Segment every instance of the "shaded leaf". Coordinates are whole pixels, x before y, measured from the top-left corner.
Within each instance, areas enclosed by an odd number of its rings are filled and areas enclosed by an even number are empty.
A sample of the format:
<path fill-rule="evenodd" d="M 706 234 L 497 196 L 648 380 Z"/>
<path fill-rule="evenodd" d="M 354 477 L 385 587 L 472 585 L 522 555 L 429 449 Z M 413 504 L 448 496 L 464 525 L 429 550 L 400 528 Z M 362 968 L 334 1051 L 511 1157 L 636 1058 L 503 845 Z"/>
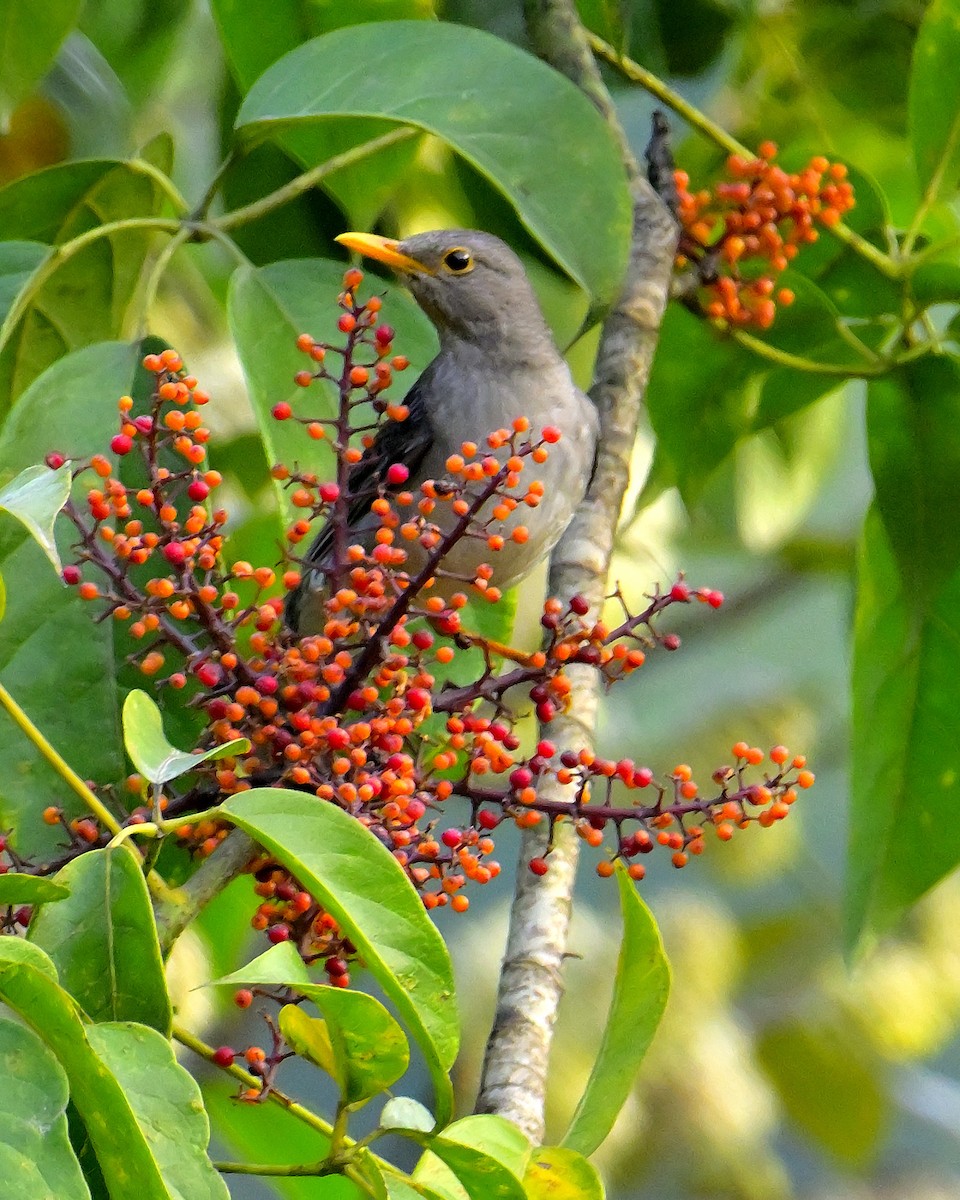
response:
<path fill-rule="evenodd" d="M 146 97 L 155 86 L 158 78 L 167 67 L 168 60 L 177 48 L 176 29 L 190 10 L 189 0 L 98 0 L 97 4 L 86 4 L 80 22 L 80 28 L 97 48 L 121 80 L 128 95 L 135 98 Z"/>
<path fill-rule="evenodd" d="M 591 1154 L 606 1138 L 633 1086 L 637 1071 L 662 1017 L 670 990 L 670 971 L 656 923 L 625 870 L 619 869 L 617 874 L 623 923 L 623 930 L 612 999 L 602 1040 L 590 1077 L 562 1141 L 563 1146 L 585 1155 Z"/>
<path fill-rule="evenodd" d="M 40 547 L 55 570 L 60 573 L 62 568 L 55 540 L 54 527 L 58 515 L 69 497 L 71 486 L 71 466 L 66 463 L 55 471 L 44 465 L 28 467 L 0 490 L 0 511 L 5 511 L 23 524 Z"/>
<path fill-rule="evenodd" d="M 913 274 L 910 281 L 911 293 L 915 301 L 922 306 L 941 303 L 960 304 L 960 263 L 933 260 L 920 265 Z"/>
<path fill-rule="evenodd" d="M 345 1089 L 343 1064 L 335 1054 L 326 1020 L 311 1017 L 297 1005 L 287 1004 L 282 1007 L 278 1016 L 279 1029 L 285 1040 L 297 1054 L 316 1064 L 334 1080 L 343 1096 Z"/>
<path fill-rule="evenodd" d="M 339 401 L 335 389 L 325 381 L 318 381 L 305 391 L 293 382 L 295 374 L 312 363 L 295 345 L 299 333 L 307 332 L 319 342 L 342 343 L 343 336 L 336 328 L 341 311 L 335 301 L 342 288 L 344 265 L 324 258 L 277 262 L 262 268 L 241 267 L 232 274 L 228 298 L 228 316 L 269 463 L 299 464 L 323 477 L 336 475 L 335 459 L 328 443 L 310 440 L 302 425 L 294 421 L 277 422 L 272 416 L 272 409 L 281 400 L 291 404 L 297 417 L 332 417 Z M 382 316 L 397 332 L 395 348 L 411 360 L 411 371 L 398 376 L 390 392 L 397 401 L 437 352 L 437 338 L 430 323 L 409 296 L 397 288 L 387 289 Z M 290 522 L 303 513 L 291 505 L 288 491 L 275 482 L 282 512 Z M 367 277 L 375 289 L 378 282 Z"/>
<path fill-rule="evenodd" d="M 477 30 L 448 24 L 398 21 L 348 27 L 313 40 L 284 56 L 258 79 L 243 102 L 236 122 L 239 133 L 247 139 L 281 135 L 297 126 L 316 124 L 335 116 L 381 117 L 436 133 L 461 154 L 511 202 L 525 227 L 569 276 L 602 305 L 613 300 L 625 269 L 631 222 L 631 206 L 618 148 L 609 126 L 578 88 L 542 63 L 505 42 Z M 514 116 L 519 110 L 526 116 L 520 126 Z M 557 154 L 558 140 L 564 144 L 565 154 Z"/>
<path fill-rule="evenodd" d="M 90 1193 L 70 1144 L 66 1116 L 68 1100 L 68 1081 L 55 1057 L 36 1034 L 27 1028 L 6 1020 L 0 1020 L 0 1058 L 4 1065 L 3 1098 L 0 1104 L 0 1170 L 4 1179 L 15 1182 L 17 1200 L 89 1200 Z"/>
<path fill-rule="evenodd" d="M 130 758 L 139 773 L 152 784 L 159 786 L 195 769 L 202 763 L 249 752 L 250 742 L 245 738 L 234 739 L 199 754 L 180 751 L 171 745 L 164 735 L 160 709 L 148 694 L 136 688 L 128 694 L 124 702 L 122 715 L 125 747 Z"/>
<path fill-rule="evenodd" d="M 99 238 L 63 263 L 45 258 L 23 285 L 0 327 L 0 413 L 4 412 L 45 369 L 69 351 L 123 334 L 128 307 L 137 287 L 153 234 L 137 229 Z M 0 227 L 9 239 L 60 245 L 98 226 L 114 220 L 159 214 L 165 197 L 157 182 L 138 169 L 137 161 L 102 159 L 64 163 L 29 175 L 0 189 Z M 160 141 L 154 149 L 154 165 L 169 165 L 169 142 Z"/>
<path fill-rule="evenodd" d="M 368 830 L 341 809 L 301 793 L 272 788 L 254 789 L 231 797 L 222 808 L 223 815 L 243 829 L 282 863 L 336 920 L 418 1041 L 430 1070 L 437 1096 L 438 1120 L 447 1121 L 451 1100 L 447 1072 L 456 1055 L 460 1035 L 452 970 L 445 944 L 423 908 L 420 897 L 393 856 Z"/>
<path fill-rule="evenodd" d="M 0 905 L 13 905 L 50 903 L 65 899 L 69 894 L 69 888 L 48 878 L 11 871 L 0 876 Z"/>
<path fill-rule="evenodd" d="M 238 0 L 213 0 L 212 7 L 229 65 L 242 93 L 275 61 L 305 41 L 345 25 L 409 18 L 430 18 L 433 14 L 432 0 L 356 0 L 347 7 L 338 0 L 276 0 L 268 7 L 251 7 Z M 322 186 L 340 204 L 354 228 L 364 229 L 373 224 L 417 154 L 417 140 L 389 147 L 370 158 L 338 171 L 323 181 Z M 318 163 L 389 131 L 391 123 L 378 120 L 330 120 L 321 127 L 300 131 L 280 141 L 303 163 Z"/>
<path fill-rule="evenodd" d="M 0 325 L 4 321 L 15 299 L 29 278 L 40 265 L 50 252 L 48 247 L 38 242 L 9 240 L 0 242 Z"/>
<path fill-rule="evenodd" d="M 873 1157 L 887 1117 L 888 1103 L 875 1067 L 862 1057 L 849 1037 L 836 1030 L 794 1022 L 785 1023 L 765 1029 L 758 1040 L 757 1051 L 760 1063 L 774 1085 L 791 1120 L 821 1147 L 842 1162 L 851 1166 L 862 1166 Z"/>
<path fill-rule="evenodd" d="M 40 907 L 29 927 L 30 942 L 46 951 L 57 967 L 61 984 L 93 1020 L 133 1020 L 167 1033 L 170 1027 L 171 1011 L 151 904 L 138 858 L 129 847 L 120 846 L 90 851 L 69 862 L 54 879 L 70 891 L 69 897 L 53 905 Z"/>
<path fill-rule="evenodd" d="M 949 197 L 956 192 L 960 175 L 960 73 L 956 70 L 960 53 L 960 3 L 956 0 L 933 0 L 925 13 L 914 47 L 908 102 L 910 132 L 917 171 L 922 189 L 933 198 Z"/>
<path fill-rule="evenodd" d="M 471 1200 L 526 1200 L 522 1180 L 531 1152 L 530 1142 L 514 1124 L 492 1113 L 465 1117 L 445 1127 L 441 1136 L 417 1135 L 407 1130 L 405 1135 L 429 1147 L 415 1168 L 412 1178 L 446 1196 L 458 1198 L 465 1194 Z"/>
<path fill-rule="evenodd" d="M 0 133 L 6 133 L 13 110 L 32 92 L 52 63 L 61 44 L 76 22 L 82 7 L 82 0 L 45 0 L 40 6 L 28 0 L 0 0 L 0 59 L 3 63 L 3 71 L 0 77 Z"/>
<path fill-rule="evenodd" d="M 125 768 L 121 737 L 113 622 L 94 623 L 90 608 L 49 569 L 40 550 L 16 523 L 0 520 L 0 562 L 8 588 L 6 617 L 0 628 L 0 678 L 31 719 L 81 776 L 106 781 L 120 778 Z M 51 367 L 23 396 L 0 432 L 0 471 L 10 475 L 41 460 L 52 449 L 80 459 L 102 448 L 116 429 L 118 396 L 131 392 L 137 373 L 138 346 L 120 343 L 106 343 L 79 351 Z M 38 796 L 64 794 L 59 778 L 18 730 L 5 720 L 0 723 L 0 745 L 7 768 L 0 803 L 0 828 L 16 827 L 19 853 L 30 856 L 50 852 L 63 834 L 43 823 Z M 69 647 L 69 654 L 51 654 L 51 646 Z M 66 801 L 67 812 L 76 812 L 80 800 Z M 78 714 L 88 714 L 95 723 L 96 737 L 88 720 L 78 720 Z"/>
<path fill-rule="evenodd" d="M 533 1152 L 523 1179 L 527 1200 L 604 1200 L 605 1192 L 602 1180 L 595 1167 L 582 1155 L 566 1147 L 540 1147 Z"/>
<path fill-rule="evenodd" d="M 960 702 L 960 568 L 922 601 L 913 580 L 903 575 L 877 507 L 868 515 L 858 557 L 858 583 L 853 662 L 852 797 L 846 906 L 848 946 L 869 929 L 880 931 L 895 922 L 903 911 L 960 863 L 960 833 L 955 816 L 960 806 L 960 733 L 955 716 Z"/>

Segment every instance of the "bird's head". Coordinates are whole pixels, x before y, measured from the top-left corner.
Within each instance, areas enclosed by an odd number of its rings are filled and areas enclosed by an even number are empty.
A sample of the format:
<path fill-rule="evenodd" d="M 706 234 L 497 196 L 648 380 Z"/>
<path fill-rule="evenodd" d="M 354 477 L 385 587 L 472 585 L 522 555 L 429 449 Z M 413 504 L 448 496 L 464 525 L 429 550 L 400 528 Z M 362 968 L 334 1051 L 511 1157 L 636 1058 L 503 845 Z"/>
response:
<path fill-rule="evenodd" d="M 455 229 L 424 232 L 399 241 L 362 233 L 344 233 L 335 240 L 368 257 L 384 263 L 401 275 L 417 302 L 436 327 L 442 343 L 452 338 L 484 348 L 496 349 L 501 358 L 513 346 L 528 359 L 545 343 L 555 355 L 547 327 L 520 259 L 502 240 L 486 232 Z"/>

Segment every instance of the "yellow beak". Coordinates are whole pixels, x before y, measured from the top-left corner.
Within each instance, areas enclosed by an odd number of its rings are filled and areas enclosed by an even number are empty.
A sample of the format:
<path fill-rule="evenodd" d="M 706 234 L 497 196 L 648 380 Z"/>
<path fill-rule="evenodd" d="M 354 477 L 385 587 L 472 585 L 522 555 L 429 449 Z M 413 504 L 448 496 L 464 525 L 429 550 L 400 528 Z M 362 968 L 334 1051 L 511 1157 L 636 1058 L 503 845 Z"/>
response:
<path fill-rule="evenodd" d="M 366 233 L 349 232 L 336 236 L 335 241 L 363 255 L 381 262 L 400 272 L 409 273 L 431 274 L 435 273 L 418 261 L 400 252 L 398 241 Z"/>

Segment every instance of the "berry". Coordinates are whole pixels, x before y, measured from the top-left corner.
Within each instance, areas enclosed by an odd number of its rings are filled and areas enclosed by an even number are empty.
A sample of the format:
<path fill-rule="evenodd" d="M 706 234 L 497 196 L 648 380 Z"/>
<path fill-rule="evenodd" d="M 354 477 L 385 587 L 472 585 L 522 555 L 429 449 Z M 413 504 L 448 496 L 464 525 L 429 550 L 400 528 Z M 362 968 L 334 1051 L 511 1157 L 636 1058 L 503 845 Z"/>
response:
<path fill-rule="evenodd" d="M 530 870 L 534 875 L 542 877 L 549 871 L 549 863 L 543 857 L 535 857 L 530 860 L 528 865 Z"/>
<path fill-rule="evenodd" d="M 57 452 L 49 452 L 45 458 L 45 462 L 48 467 L 55 470 L 63 466 L 66 461 L 66 457 L 62 454 Z"/>
<path fill-rule="evenodd" d="M 267 933 L 268 940 L 273 944 L 278 944 L 289 940 L 291 935 L 290 927 L 285 924 L 278 924 L 270 927 Z"/>
<path fill-rule="evenodd" d="M 273 407 L 272 412 L 274 419 L 280 421 L 289 420 L 292 416 L 292 408 L 290 404 L 286 402 L 279 402 Z"/>
<path fill-rule="evenodd" d="M 675 651 L 679 649 L 681 644 L 681 640 L 679 636 L 675 634 L 670 634 L 662 637 L 662 644 L 665 650 L 670 651 Z"/>
<path fill-rule="evenodd" d="M 590 606 L 588 600 L 579 593 L 570 598 L 570 607 L 571 611 L 580 616 L 585 616 L 589 611 Z"/>
<path fill-rule="evenodd" d="M 129 453 L 133 447 L 133 439 L 125 433 L 121 433 L 114 436 L 111 440 L 110 446 L 112 451 L 119 456 L 123 456 Z"/>
<path fill-rule="evenodd" d="M 307 387 L 312 383 L 314 376 L 312 372 L 305 370 L 297 372 L 294 376 L 294 383 L 300 387 Z"/>
<path fill-rule="evenodd" d="M 188 551 L 182 543 L 173 540 L 162 548 L 162 553 L 165 559 L 173 566 L 179 566 L 183 564 L 188 557 Z"/>
<path fill-rule="evenodd" d="M 220 1067 L 226 1067 L 232 1065 L 237 1053 L 231 1047 L 223 1045 L 217 1048 L 212 1057 L 214 1064 Z"/>
<path fill-rule="evenodd" d="M 210 490 L 209 486 L 203 479 L 194 479 L 189 485 L 187 489 L 188 497 L 192 500 L 199 503 L 205 501 L 209 494 Z"/>
<path fill-rule="evenodd" d="M 326 503 L 333 503 L 339 498 L 340 490 L 337 484 L 332 482 L 327 482 L 320 485 L 318 492 L 321 500 Z"/>
<path fill-rule="evenodd" d="M 689 600 L 690 594 L 690 589 L 688 585 L 681 581 L 673 585 L 670 594 L 671 599 L 678 602 L 685 602 Z"/>
<path fill-rule="evenodd" d="M 73 586 L 79 584 L 81 580 L 81 573 L 79 567 L 73 564 L 69 564 L 63 568 L 62 574 L 62 578 L 65 584 Z"/>
<path fill-rule="evenodd" d="M 400 463 L 394 463 L 388 468 L 386 477 L 389 485 L 401 485 L 407 481 L 410 473 L 408 468 L 404 465 Z"/>

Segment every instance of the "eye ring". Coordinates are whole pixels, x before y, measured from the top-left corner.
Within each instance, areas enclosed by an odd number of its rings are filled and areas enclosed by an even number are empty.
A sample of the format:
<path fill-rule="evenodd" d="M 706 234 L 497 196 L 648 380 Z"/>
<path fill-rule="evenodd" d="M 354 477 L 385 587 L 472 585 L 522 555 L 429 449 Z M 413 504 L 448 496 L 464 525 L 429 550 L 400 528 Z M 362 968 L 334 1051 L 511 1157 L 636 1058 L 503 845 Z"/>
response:
<path fill-rule="evenodd" d="M 460 275 L 468 273 L 474 266 L 473 257 L 469 250 L 461 246 L 456 246 L 446 251 L 443 257 L 443 266 L 453 274 Z"/>

